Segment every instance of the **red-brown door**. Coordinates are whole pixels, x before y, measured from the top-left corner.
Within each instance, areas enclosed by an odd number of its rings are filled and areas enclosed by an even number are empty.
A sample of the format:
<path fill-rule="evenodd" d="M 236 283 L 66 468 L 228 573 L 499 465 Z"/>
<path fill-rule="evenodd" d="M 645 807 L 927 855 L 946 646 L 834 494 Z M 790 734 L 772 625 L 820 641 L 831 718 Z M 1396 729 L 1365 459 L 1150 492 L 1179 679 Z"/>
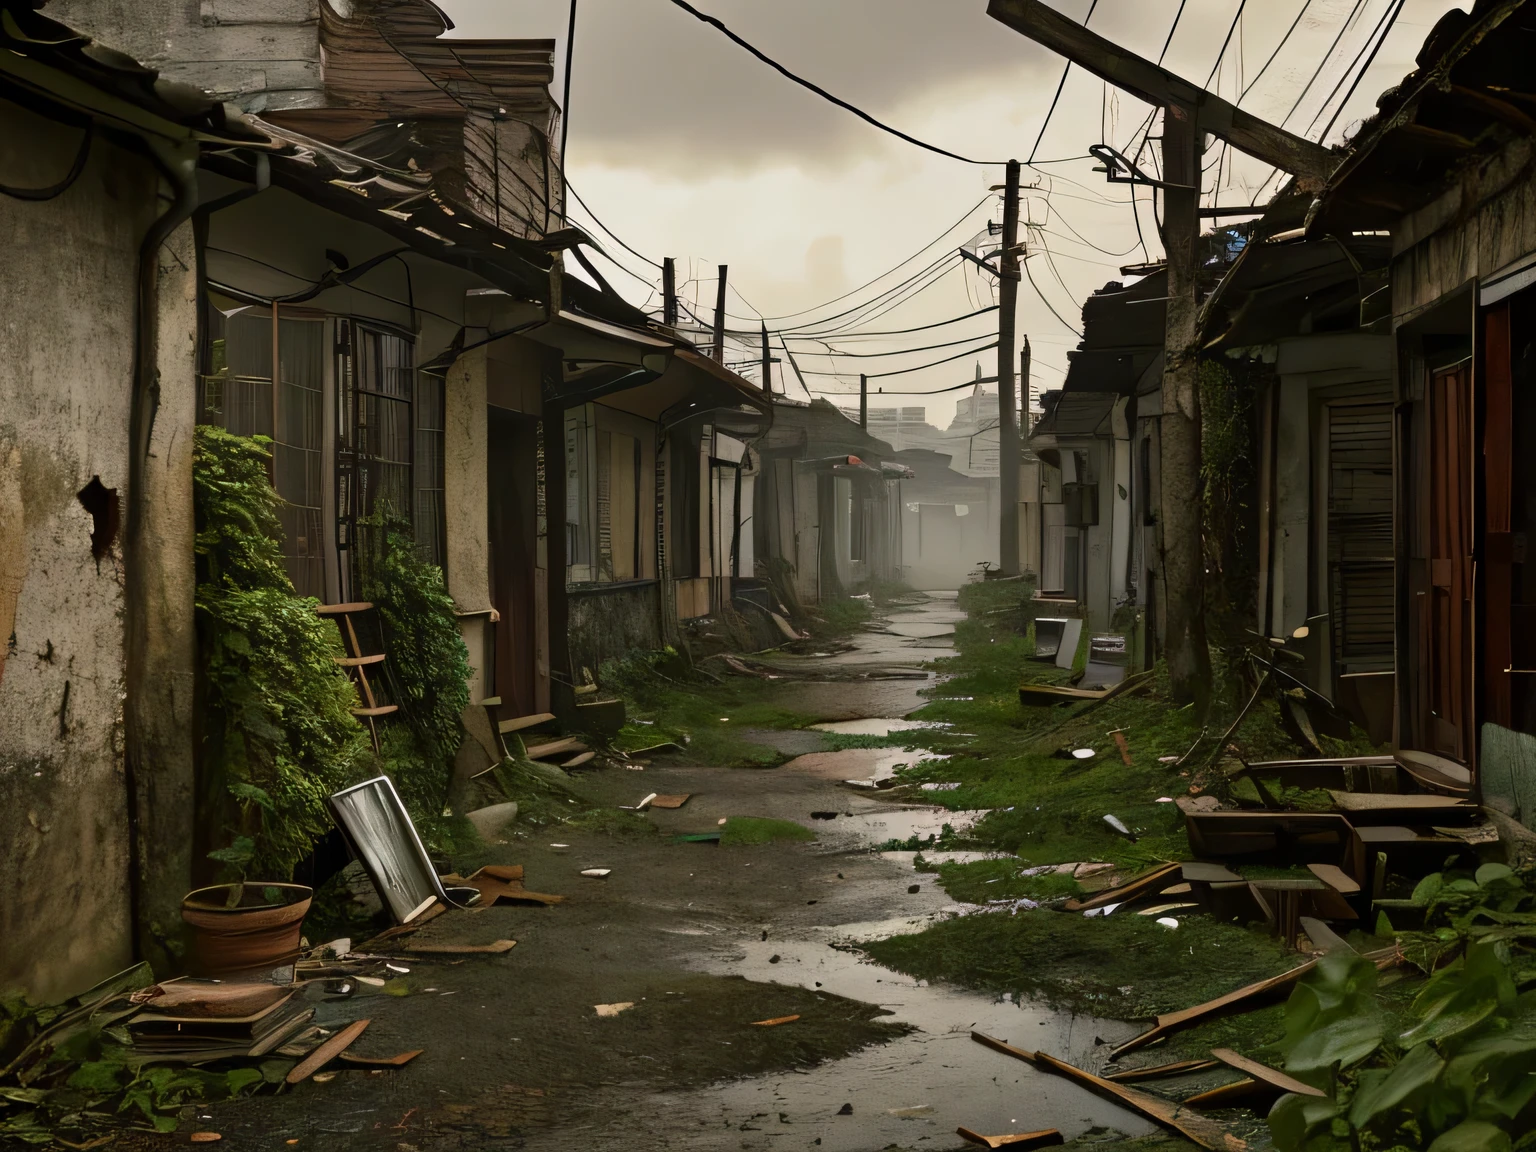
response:
<path fill-rule="evenodd" d="M 1433 373 L 1430 383 L 1429 423 L 1430 457 L 1430 576 L 1422 623 L 1428 658 L 1425 672 L 1429 712 L 1425 734 L 1431 750 L 1469 763 L 1473 748 L 1472 671 L 1473 528 L 1472 519 L 1472 406 L 1468 366 L 1464 364 Z"/>

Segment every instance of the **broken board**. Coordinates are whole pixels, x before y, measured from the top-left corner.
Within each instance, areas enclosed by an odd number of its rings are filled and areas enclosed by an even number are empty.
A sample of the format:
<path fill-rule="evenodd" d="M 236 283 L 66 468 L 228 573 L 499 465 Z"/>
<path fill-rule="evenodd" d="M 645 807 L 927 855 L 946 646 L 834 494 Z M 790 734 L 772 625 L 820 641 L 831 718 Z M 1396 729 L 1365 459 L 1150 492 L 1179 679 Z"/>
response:
<path fill-rule="evenodd" d="M 1344 816 L 1331 813 L 1257 812 L 1186 812 L 1186 827 L 1192 849 L 1198 856 L 1231 859 L 1276 858 L 1286 864 L 1318 862 L 1340 864 L 1348 858 L 1352 826 Z"/>
<path fill-rule="evenodd" d="M 957 1134 L 968 1141 L 992 1149 L 1006 1148 L 1023 1150 L 1062 1145 L 1064 1140 L 1058 1129 L 1049 1129 L 1026 1133 L 1008 1134 L 990 1136 L 980 1134 L 962 1125 L 956 1129 Z"/>

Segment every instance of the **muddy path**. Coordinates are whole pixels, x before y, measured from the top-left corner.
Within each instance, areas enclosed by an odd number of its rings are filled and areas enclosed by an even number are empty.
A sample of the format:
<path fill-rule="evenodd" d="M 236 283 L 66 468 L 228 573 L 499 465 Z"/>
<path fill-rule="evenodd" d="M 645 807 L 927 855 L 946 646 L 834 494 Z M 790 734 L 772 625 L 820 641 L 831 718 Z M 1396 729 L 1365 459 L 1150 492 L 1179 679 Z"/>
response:
<path fill-rule="evenodd" d="M 842 781 L 880 777 L 914 754 L 880 748 L 805 753 L 772 770 L 650 765 L 642 771 L 615 768 L 583 776 L 583 789 L 602 805 L 633 805 L 649 792 L 692 794 L 685 807 L 648 814 L 660 834 L 615 836 L 586 831 L 525 829 L 489 857 L 526 866 L 528 888 L 569 897 L 556 908 L 502 906 L 442 916 L 420 935 L 434 942 L 518 941 L 506 955 L 405 959 L 404 994 L 317 1002 L 317 1022 L 374 1021 L 357 1050 L 373 1056 L 424 1048 L 410 1067 L 375 1074 L 359 1069 L 279 1095 L 202 1109 L 194 1126 L 220 1131 L 224 1148 L 437 1149 L 822 1149 L 826 1152 L 963 1146 L 957 1124 L 992 1133 L 1058 1126 L 1069 1139 L 1096 1127 L 1143 1135 L 1148 1124 L 1065 1082 L 993 1053 L 968 1039 L 972 1027 L 1083 1065 L 1102 1044 L 1132 1035 L 1134 1027 L 915 981 L 869 962 L 853 944 L 914 929 L 959 911 L 928 874 L 913 872 L 910 853 L 873 853 L 871 845 L 935 831 L 958 813 L 896 803 Z M 942 650 L 959 614 L 951 597 L 936 595 L 925 604 L 887 616 L 845 653 L 784 661 L 831 661 L 841 668 L 916 668 Z M 901 717 L 922 705 L 930 679 L 764 683 L 802 712 L 833 723 Z M 727 846 L 674 841 L 676 834 L 715 831 L 721 819 L 743 816 L 783 819 L 814 829 L 815 842 Z M 793 754 L 821 746 L 812 732 L 753 734 Z M 752 1023 L 792 1015 L 800 1019 L 772 1027 Z M 601 1017 L 595 1005 L 634 1004 Z M 589 868 L 611 869 L 603 880 L 581 876 Z"/>

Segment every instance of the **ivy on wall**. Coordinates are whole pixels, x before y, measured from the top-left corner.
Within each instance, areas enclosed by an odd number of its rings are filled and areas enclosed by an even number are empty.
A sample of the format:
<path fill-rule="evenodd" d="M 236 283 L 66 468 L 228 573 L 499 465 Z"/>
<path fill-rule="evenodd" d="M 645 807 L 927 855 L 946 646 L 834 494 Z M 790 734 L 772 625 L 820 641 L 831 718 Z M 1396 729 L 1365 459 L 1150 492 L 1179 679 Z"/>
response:
<path fill-rule="evenodd" d="M 377 607 L 390 684 L 398 697 L 401 721 L 390 724 L 381 735 L 385 766 L 417 820 L 431 822 L 445 801 L 453 760 L 464 734 L 460 719 L 469 702 L 470 666 L 452 601 L 439 568 L 422 557 L 413 540 L 408 522 L 385 509 L 359 522 L 370 531 L 358 534 L 372 545 L 359 555 L 359 586 L 362 597 Z"/>
<path fill-rule="evenodd" d="M 203 761 L 208 793 L 227 792 L 229 819 L 212 857 L 242 875 L 283 881 L 332 825 L 325 797 L 368 774 L 374 763 L 365 733 L 349 711 L 358 704 L 354 686 L 335 660 L 344 654 L 336 627 L 315 614 L 316 600 L 296 595 L 282 562 L 277 496 L 267 475 L 271 441 L 264 437 L 241 438 L 212 426 L 198 426 L 193 454 L 198 580 L 195 599 L 204 697 Z"/>

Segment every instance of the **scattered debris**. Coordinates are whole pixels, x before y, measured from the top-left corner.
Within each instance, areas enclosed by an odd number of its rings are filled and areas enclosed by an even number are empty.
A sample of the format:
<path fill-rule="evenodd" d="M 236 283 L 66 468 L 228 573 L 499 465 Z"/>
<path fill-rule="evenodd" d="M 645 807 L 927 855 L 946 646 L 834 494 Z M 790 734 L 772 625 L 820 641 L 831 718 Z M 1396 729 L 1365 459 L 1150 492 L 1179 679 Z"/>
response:
<path fill-rule="evenodd" d="M 1215 1048 L 1210 1051 L 1214 1058 L 1281 1093 L 1291 1093 L 1304 1096 L 1325 1097 L 1326 1093 L 1319 1089 L 1290 1077 L 1284 1073 L 1252 1060 L 1226 1048 Z"/>
<path fill-rule="evenodd" d="M 303 1060 L 287 1073 L 285 1080 L 288 1085 L 299 1084 L 347 1049 L 368 1027 L 372 1021 L 366 1018 L 354 1022 L 322 1043 Z"/>
<path fill-rule="evenodd" d="M 599 1017 L 613 1017 L 635 1006 L 635 1002 L 617 1002 L 614 1003 L 595 1005 L 594 1010 Z"/>
<path fill-rule="evenodd" d="M 652 807 L 664 809 L 681 809 L 691 797 L 691 794 L 653 794 L 651 800 Z"/>
<path fill-rule="evenodd" d="M 916 894 L 920 892 L 921 886 L 917 884 L 913 884 L 908 886 L 907 890 L 908 894 Z"/>
<path fill-rule="evenodd" d="M 1134 766 L 1127 738 L 1124 730 L 1117 729 L 1108 734 L 1113 737 L 1121 755 L 1122 761 L 1125 766 Z"/>
<path fill-rule="evenodd" d="M 406 945 L 406 950 L 418 954 L 501 954 L 509 951 L 516 945 L 516 941 L 503 939 L 482 945 L 454 944 L 411 943 Z"/>
<path fill-rule="evenodd" d="M 750 1022 L 753 1026 L 766 1027 L 773 1027 L 797 1021 L 801 1018 L 800 1014 L 794 1014 L 785 1016 Z"/>
<path fill-rule="evenodd" d="M 207 1143 L 216 1142 L 222 1140 L 222 1136 L 220 1133 L 211 1131 L 198 1131 L 189 1134 L 189 1142 L 196 1143 Z"/>
<path fill-rule="evenodd" d="M 1061 1145 L 1065 1140 L 1057 1128 L 1024 1133 L 989 1136 L 979 1134 L 968 1128 L 961 1126 L 956 1129 L 957 1134 L 968 1141 L 991 1149 L 1010 1148 L 1021 1150 Z"/>
<path fill-rule="evenodd" d="M 608 868 L 589 868 L 581 870 L 580 875 L 591 878 L 604 878 L 610 875 L 612 870 Z"/>
<path fill-rule="evenodd" d="M 1193 1059 L 1107 1073 L 1104 1078 L 1119 1083 L 1128 1083 L 1195 1073 L 1218 1067 L 1218 1061 L 1213 1059 L 1207 1060 Z"/>
<path fill-rule="evenodd" d="M 524 869 L 523 865 L 485 865 L 467 878 L 452 874 L 442 876 L 443 883 L 472 888 L 480 892 L 480 906 L 490 906 L 500 902 L 541 904 L 549 907 L 565 901 L 565 896 L 528 891 L 523 885 Z"/>
<path fill-rule="evenodd" d="M 357 1055 L 350 1051 L 342 1052 L 338 1058 L 345 1063 L 366 1067 L 402 1067 L 424 1053 L 421 1049 L 404 1052 L 390 1057 L 368 1057 Z"/>
<path fill-rule="evenodd" d="M 1177 929 L 1179 926 L 1179 921 L 1172 917 L 1161 917 L 1155 921 L 1158 925 L 1170 929 Z"/>
<path fill-rule="evenodd" d="M 1070 900 L 1064 905 L 1067 911 L 1079 911 L 1135 899 L 1161 890 L 1165 883 L 1172 883 L 1175 876 L 1180 876 L 1183 864 L 1171 863 L 1158 866 L 1133 878 L 1116 887 L 1107 889 L 1084 901 Z"/>
<path fill-rule="evenodd" d="M 638 804 L 631 806 L 620 806 L 627 810 L 641 812 L 647 809 L 657 797 L 658 793 L 652 792 L 643 798 Z"/>
<path fill-rule="evenodd" d="M 853 1115 L 853 1108 L 851 1103 L 845 1103 L 838 1111 L 835 1115 Z"/>
<path fill-rule="evenodd" d="M 1111 814 L 1106 814 L 1103 818 L 1104 823 L 1108 825 L 1113 831 L 1131 841 L 1136 842 L 1138 838 L 1119 818 Z"/>
<path fill-rule="evenodd" d="M 378 894 L 399 925 L 407 923 L 438 900 L 446 906 L 455 903 L 443 887 L 412 822 L 390 778 L 380 776 L 341 791 L 329 797 L 330 806 L 354 857 L 361 862 Z"/>

